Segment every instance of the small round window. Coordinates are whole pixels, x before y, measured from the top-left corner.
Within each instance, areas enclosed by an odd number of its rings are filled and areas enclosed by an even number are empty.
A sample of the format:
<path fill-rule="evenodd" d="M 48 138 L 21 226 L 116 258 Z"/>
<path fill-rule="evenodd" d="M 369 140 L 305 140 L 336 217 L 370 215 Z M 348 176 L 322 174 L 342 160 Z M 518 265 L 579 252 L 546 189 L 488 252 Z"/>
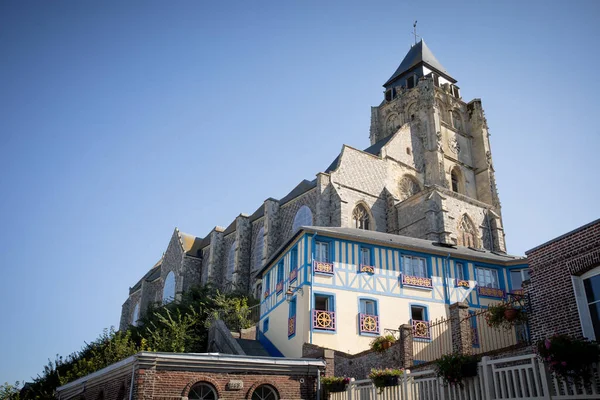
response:
<path fill-rule="evenodd" d="M 216 392 L 212 385 L 205 383 L 196 383 L 190 390 L 188 397 L 189 400 L 216 400 L 217 396 Z"/>
<path fill-rule="evenodd" d="M 277 400 L 280 398 L 279 397 L 276 391 L 272 386 L 268 385 L 259 385 L 255 390 L 251 398 L 253 400 Z"/>

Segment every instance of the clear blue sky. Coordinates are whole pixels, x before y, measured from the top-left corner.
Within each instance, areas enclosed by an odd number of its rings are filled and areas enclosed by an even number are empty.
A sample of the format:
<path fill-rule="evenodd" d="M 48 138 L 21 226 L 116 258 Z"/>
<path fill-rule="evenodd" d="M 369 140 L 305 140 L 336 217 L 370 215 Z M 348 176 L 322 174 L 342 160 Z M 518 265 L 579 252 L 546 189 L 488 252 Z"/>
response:
<path fill-rule="evenodd" d="M 94 340 L 104 327 L 118 324 L 121 307 L 131 286 L 160 258 L 175 227 L 202 237 L 216 225 L 227 226 L 239 212 L 252 213 L 266 197 L 282 197 L 302 179 L 311 179 L 326 168 L 345 143 L 362 149 L 368 146 L 370 107 L 382 101 L 382 84 L 391 76 L 410 46 L 413 20 L 442 65 L 458 80 L 465 100 L 481 97 L 488 120 L 509 252 L 517 254 L 598 217 L 600 136 L 598 127 L 600 82 L 599 77 L 600 2 L 502 1 L 442 2 L 204 1 L 158 2 L 144 1 L 0 1 L 0 287 L 0 382 L 29 379 L 41 371 L 48 358 L 78 350 L 84 342 Z"/>

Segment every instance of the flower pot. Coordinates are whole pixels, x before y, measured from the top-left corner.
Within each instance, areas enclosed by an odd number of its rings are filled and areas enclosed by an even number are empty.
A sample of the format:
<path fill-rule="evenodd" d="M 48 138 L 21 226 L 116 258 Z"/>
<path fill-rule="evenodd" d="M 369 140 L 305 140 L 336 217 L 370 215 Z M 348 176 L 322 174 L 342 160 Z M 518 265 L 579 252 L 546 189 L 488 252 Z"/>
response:
<path fill-rule="evenodd" d="M 469 363 L 462 364 L 461 367 L 461 373 L 462 377 L 473 377 L 477 375 L 478 369 L 478 363 L 476 362 L 467 362 Z"/>
<path fill-rule="evenodd" d="M 397 386 L 399 381 L 398 376 L 384 376 L 383 379 L 383 385 L 384 387 L 391 386 Z"/>
<path fill-rule="evenodd" d="M 382 349 L 385 350 L 389 349 L 392 345 L 392 342 L 388 341 L 384 341 L 386 342 L 382 342 L 381 345 Z"/>
<path fill-rule="evenodd" d="M 336 382 L 327 386 L 327 390 L 330 392 L 341 392 L 345 391 L 346 384 L 343 382 Z"/>
<path fill-rule="evenodd" d="M 519 311 L 518 309 L 510 308 L 505 310 L 504 311 L 504 317 L 507 321 L 512 322 L 517 318 Z"/>

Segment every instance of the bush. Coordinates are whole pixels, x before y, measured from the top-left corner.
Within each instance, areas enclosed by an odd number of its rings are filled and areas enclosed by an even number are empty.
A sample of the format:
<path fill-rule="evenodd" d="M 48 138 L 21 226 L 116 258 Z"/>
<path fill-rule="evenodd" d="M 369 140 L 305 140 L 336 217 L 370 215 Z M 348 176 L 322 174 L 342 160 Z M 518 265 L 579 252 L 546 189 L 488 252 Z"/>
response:
<path fill-rule="evenodd" d="M 537 352 L 551 371 L 556 374 L 557 378 L 565 380 L 573 380 L 582 379 L 587 383 L 591 381 L 592 374 L 591 365 L 599 361 L 600 355 L 600 348 L 596 342 L 585 340 L 575 339 L 565 335 L 556 335 L 549 338 L 539 341 L 536 345 Z"/>
<path fill-rule="evenodd" d="M 489 326 L 498 329 L 503 329 L 508 330 L 512 329 L 515 324 L 527 321 L 527 313 L 515 304 L 505 303 L 500 303 L 498 304 L 489 306 L 486 313 L 486 321 Z M 515 310 L 516 314 L 513 320 L 506 319 L 505 312 L 509 310 Z"/>

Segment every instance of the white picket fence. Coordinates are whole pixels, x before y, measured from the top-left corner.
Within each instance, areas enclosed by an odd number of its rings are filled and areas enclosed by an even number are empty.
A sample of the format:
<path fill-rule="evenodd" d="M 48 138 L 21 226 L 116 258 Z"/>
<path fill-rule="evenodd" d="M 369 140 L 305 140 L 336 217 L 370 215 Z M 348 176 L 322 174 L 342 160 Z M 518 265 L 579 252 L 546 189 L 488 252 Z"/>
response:
<path fill-rule="evenodd" d="M 352 381 L 344 392 L 330 393 L 329 400 L 519 400 L 523 399 L 544 400 L 600 399 L 600 376 L 595 365 L 592 384 L 585 385 L 581 382 L 568 383 L 557 379 L 551 374 L 547 372 L 543 364 L 536 355 L 519 356 L 492 360 L 488 357 L 483 357 L 478 366 L 478 376 L 466 379 L 463 388 L 457 385 L 449 386 L 444 386 L 433 370 L 406 373 L 400 380 L 398 386 L 379 389 L 374 386 L 371 380 Z"/>

